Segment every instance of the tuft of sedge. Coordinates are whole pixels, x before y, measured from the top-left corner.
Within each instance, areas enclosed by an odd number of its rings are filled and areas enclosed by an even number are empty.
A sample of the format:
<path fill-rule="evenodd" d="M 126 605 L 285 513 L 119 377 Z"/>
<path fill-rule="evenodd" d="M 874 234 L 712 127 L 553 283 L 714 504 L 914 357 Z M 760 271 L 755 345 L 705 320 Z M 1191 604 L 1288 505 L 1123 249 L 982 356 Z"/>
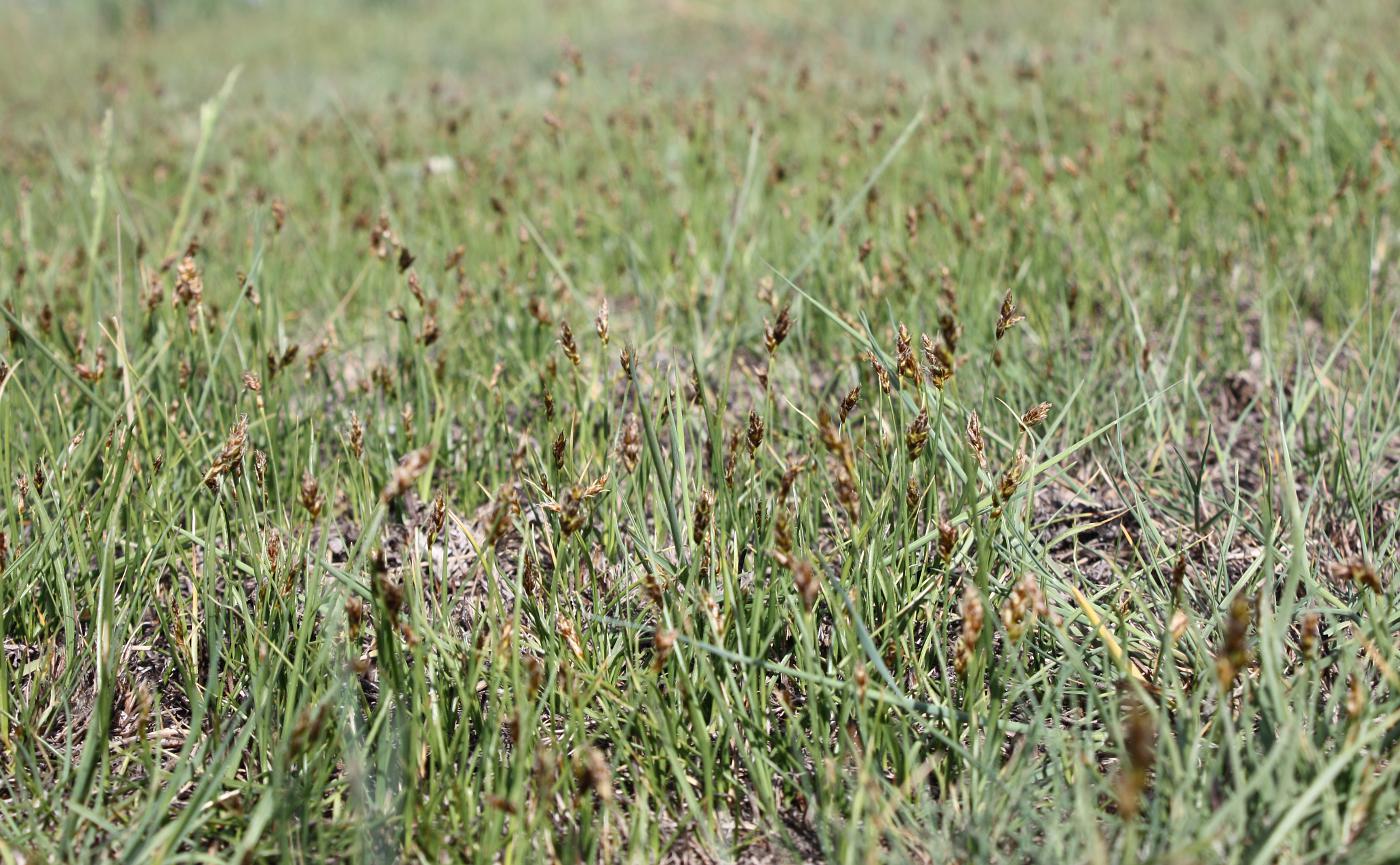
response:
<path fill-rule="evenodd" d="M 778 553 L 785 555 L 790 554 L 792 549 L 791 526 L 791 513 L 785 508 L 781 507 L 775 512 L 773 529 L 774 545 Z"/>
<path fill-rule="evenodd" d="M 1024 452 L 1018 449 L 1012 461 L 1004 471 L 999 482 L 997 492 L 999 501 L 1003 503 L 1010 500 L 1019 485 L 1029 461 Z"/>
<path fill-rule="evenodd" d="M 643 592 L 649 601 L 659 610 L 664 609 L 666 586 L 664 581 L 656 572 L 649 570 L 643 574 L 641 582 Z"/>
<path fill-rule="evenodd" d="M 980 593 L 974 585 L 969 584 L 965 587 L 960 604 L 961 626 L 959 637 L 954 649 L 954 669 L 960 675 L 965 675 L 973 660 L 977 644 L 980 639 L 984 623 L 984 610 Z"/>
<path fill-rule="evenodd" d="M 727 486 L 732 486 L 743 436 L 740 429 L 736 428 L 731 431 L 727 441 L 724 465 L 724 475 Z"/>
<path fill-rule="evenodd" d="M 367 606 L 358 595 L 351 594 L 347 597 L 344 607 L 344 611 L 346 615 L 350 639 L 358 639 L 367 611 Z"/>

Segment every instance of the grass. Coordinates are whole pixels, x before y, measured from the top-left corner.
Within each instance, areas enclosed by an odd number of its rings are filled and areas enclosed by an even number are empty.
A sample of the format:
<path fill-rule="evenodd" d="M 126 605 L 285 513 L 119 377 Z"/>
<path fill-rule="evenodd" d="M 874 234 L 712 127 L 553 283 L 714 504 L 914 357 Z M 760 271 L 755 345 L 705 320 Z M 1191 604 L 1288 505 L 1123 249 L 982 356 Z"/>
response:
<path fill-rule="evenodd" d="M 0 85 L 0 451 L 9 488 L 0 503 L 0 862 L 88 861 L 1391 862 L 1400 843 L 1400 613 L 1394 604 L 1400 506 L 1400 302 L 1395 211 L 1398 15 L 1370 3 L 1239 3 L 1217 10 L 1075 3 L 1053 11 L 1019 3 L 938 12 L 886 4 L 632 4 L 596 5 L 146 5 L 5 6 Z"/>

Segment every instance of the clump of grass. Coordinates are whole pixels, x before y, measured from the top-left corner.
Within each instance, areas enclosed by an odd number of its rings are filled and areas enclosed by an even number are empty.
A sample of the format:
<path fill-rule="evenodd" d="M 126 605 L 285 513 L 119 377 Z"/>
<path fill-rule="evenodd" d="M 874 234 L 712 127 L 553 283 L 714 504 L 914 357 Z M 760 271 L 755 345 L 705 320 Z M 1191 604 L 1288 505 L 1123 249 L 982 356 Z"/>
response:
<path fill-rule="evenodd" d="M 692 9 L 454 7 L 156 10 L 9 8 L 17 46 L 1 60 L 0 99 L 12 109 L 0 137 L 0 532 L 0 859 L 7 861 L 533 861 L 1388 862 L 1400 836 L 1396 603 L 1400 279 L 1395 268 L 1395 16 L 1357 2 L 1326 9 L 1247 3 L 1224 12 L 1091 7 L 934 10 L 855 6 L 745 9 L 742 33 Z M 467 51 L 488 74 L 433 67 L 438 58 Z M 337 32 L 284 51 L 288 32 Z"/>

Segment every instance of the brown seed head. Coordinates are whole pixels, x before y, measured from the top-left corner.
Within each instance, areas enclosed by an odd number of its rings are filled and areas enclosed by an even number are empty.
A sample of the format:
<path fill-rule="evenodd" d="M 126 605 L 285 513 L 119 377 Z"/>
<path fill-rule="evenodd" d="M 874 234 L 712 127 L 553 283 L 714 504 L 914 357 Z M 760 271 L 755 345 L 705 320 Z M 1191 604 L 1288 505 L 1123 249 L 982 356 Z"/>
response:
<path fill-rule="evenodd" d="M 609 312 L 607 300 L 604 298 L 595 317 L 595 330 L 600 340 L 605 347 L 609 343 Z"/>
<path fill-rule="evenodd" d="M 1334 562 L 1328 566 L 1329 574 L 1337 581 L 1349 581 L 1366 588 L 1378 594 L 1383 593 L 1383 586 L 1379 575 L 1373 567 L 1361 558 L 1356 558 L 1343 562 Z"/>
<path fill-rule="evenodd" d="M 1002 302 L 996 328 L 996 340 L 1001 340 L 1009 328 L 1024 320 L 1025 316 L 1017 312 L 1013 300 L 1012 292 L 1008 290 Z"/>
<path fill-rule="evenodd" d="M 560 321 L 560 330 L 559 343 L 565 355 L 574 367 L 580 366 L 580 357 L 577 346 L 574 340 L 572 332 L 567 322 Z"/>
<path fill-rule="evenodd" d="M 926 408 L 921 410 L 912 423 L 906 435 L 906 444 L 911 461 L 917 461 L 921 455 L 929 436 L 929 418 Z"/>
<path fill-rule="evenodd" d="M 638 464 L 641 451 L 641 423 L 636 413 L 629 413 L 624 420 L 621 437 L 618 448 L 618 453 L 624 468 L 629 473 L 634 472 Z"/>
<path fill-rule="evenodd" d="M 775 322 L 770 323 L 765 320 L 765 343 L 769 354 L 773 355 L 789 334 L 792 323 L 789 306 L 784 306 L 780 312 Z"/>
<path fill-rule="evenodd" d="M 960 635 L 955 648 L 954 668 L 959 675 L 965 675 L 974 657 L 975 650 L 984 625 L 984 613 L 981 596 L 976 587 L 970 583 L 965 587 L 960 606 L 962 622 Z"/>
<path fill-rule="evenodd" d="M 985 446 L 980 419 L 975 410 L 969 413 L 966 429 L 966 441 L 980 465 L 985 468 L 987 463 L 985 452 Z"/>
<path fill-rule="evenodd" d="M 858 403 L 860 392 L 860 386 L 856 385 L 847 392 L 840 405 L 839 417 L 841 422 L 845 422 Z"/>
<path fill-rule="evenodd" d="M 747 439 L 751 453 L 756 451 L 761 445 L 763 441 L 765 429 L 764 423 L 762 419 L 756 412 L 751 410 L 749 416 L 747 434 Z"/>
<path fill-rule="evenodd" d="M 902 379 L 906 379 L 916 387 L 922 384 L 922 372 L 912 347 L 910 335 L 904 323 L 898 325 L 896 346 L 897 370 L 898 374 Z"/>
<path fill-rule="evenodd" d="M 232 428 L 221 452 L 215 459 L 203 479 L 205 485 L 212 489 L 217 489 L 220 477 L 226 474 L 236 478 L 241 471 L 248 426 L 248 415 L 242 415 Z"/>
<path fill-rule="evenodd" d="M 1300 627 L 1299 648 L 1304 658 L 1311 659 L 1316 657 L 1317 648 L 1320 641 L 1320 616 L 1316 613 L 1306 613 L 1303 618 Z"/>
<path fill-rule="evenodd" d="M 1021 424 L 1026 428 L 1033 428 L 1046 420 L 1050 411 L 1053 406 L 1050 402 L 1042 402 L 1027 410 L 1021 417 Z"/>
<path fill-rule="evenodd" d="M 430 463 L 433 452 L 431 446 L 426 446 L 406 454 L 399 462 L 392 474 L 389 481 L 381 492 L 381 501 L 387 503 L 401 496 L 411 488 L 413 484 L 422 474 Z"/>
<path fill-rule="evenodd" d="M 308 512 L 313 521 L 318 518 L 325 503 L 325 498 L 319 489 L 319 483 L 313 474 L 309 470 L 304 472 L 300 489 L 300 501 L 302 505 Z"/>

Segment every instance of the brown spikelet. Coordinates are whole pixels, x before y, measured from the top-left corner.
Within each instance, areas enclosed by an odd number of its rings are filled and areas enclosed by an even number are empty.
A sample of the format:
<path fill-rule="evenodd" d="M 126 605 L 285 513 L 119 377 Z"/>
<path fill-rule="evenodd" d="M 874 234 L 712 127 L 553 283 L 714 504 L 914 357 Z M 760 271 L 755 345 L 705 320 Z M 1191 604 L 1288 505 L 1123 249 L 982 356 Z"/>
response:
<path fill-rule="evenodd" d="M 858 404 L 861 386 L 857 385 L 850 389 L 840 403 L 839 417 L 843 424 Z"/>
<path fill-rule="evenodd" d="M 929 379 L 934 386 L 941 389 L 954 374 L 949 360 L 944 356 L 944 350 L 933 341 L 927 334 L 922 334 L 921 339 L 921 346 Z"/>
<path fill-rule="evenodd" d="M 580 365 L 580 355 L 570 327 L 567 322 L 561 321 L 559 333 L 559 343 L 566 357 L 575 368 Z"/>
<path fill-rule="evenodd" d="M 1003 472 L 998 485 L 998 493 L 999 501 L 1004 503 L 1010 499 L 1015 492 L 1020 482 L 1028 463 L 1028 459 L 1023 451 L 1018 449 L 1012 461 Z"/>
<path fill-rule="evenodd" d="M 424 472 L 431 461 L 432 453 L 432 446 L 424 446 L 405 455 L 399 462 L 381 493 L 380 497 L 382 502 L 388 503 L 402 496 Z"/>
<path fill-rule="evenodd" d="M 906 444 L 911 461 L 917 461 L 921 455 L 929 436 L 929 419 L 927 409 L 921 409 L 906 434 Z"/>
<path fill-rule="evenodd" d="M 217 490 L 220 478 L 225 475 L 230 475 L 236 479 L 241 470 L 247 435 L 248 423 L 248 415 L 242 415 L 232 427 L 221 452 L 215 459 L 203 478 L 204 484 L 213 490 Z"/>
<path fill-rule="evenodd" d="M 1118 782 L 1119 814 L 1126 820 L 1134 820 L 1139 813 L 1142 794 L 1147 790 L 1150 772 L 1155 762 L 1157 733 L 1157 726 L 1151 710 L 1136 693 L 1130 691 L 1123 703 L 1123 728 L 1122 733 L 1126 758 Z"/>
<path fill-rule="evenodd" d="M 607 300 L 604 298 L 595 317 L 595 330 L 598 337 L 605 347 L 608 343 L 610 338 L 609 329 L 609 310 Z"/>
<path fill-rule="evenodd" d="M 775 558 L 778 563 L 789 570 L 792 575 L 794 582 L 805 609 L 811 611 L 820 593 L 820 580 L 815 566 L 806 559 L 780 552 L 775 552 Z"/>
<path fill-rule="evenodd" d="M 945 518 L 939 522 L 938 531 L 939 537 L 938 548 L 940 558 L 946 562 L 950 561 L 958 540 L 959 534 L 957 528 Z"/>
<path fill-rule="evenodd" d="M 906 379 L 917 388 L 922 382 L 922 371 L 912 347 L 911 338 L 906 326 L 902 322 L 898 325 L 896 345 L 897 371 L 901 379 Z"/>
<path fill-rule="evenodd" d="M 1316 613 L 1306 613 L 1303 618 L 1300 626 L 1299 649 L 1304 658 L 1309 659 L 1315 658 L 1320 640 L 1320 616 Z"/>
<path fill-rule="evenodd" d="M 660 673 L 664 668 L 675 646 L 677 636 L 676 631 L 670 629 L 656 630 L 653 644 L 654 654 L 652 667 L 655 672 Z"/>
<path fill-rule="evenodd" d="M 571 652 L 576 658 L 581 660 L 584 656 L 583 649 L 576 630 L 571 620 L 566 617 L 562 611 L 556 616 L 556 631 L 565 642 Z"/>
<path fill-rule="evenodd" d="M 779 501 L 785 500 L 792 489 L 799 474 L 806 468 L 807 458 L 802 456 L 789 456 L 786 467 L 780 481 L 778 496 Z"/>
<path fill-rule="evenodd" d="M 792 323 L 789 306 L 784 306 L 777 317 L 776 321 L 772 323 L 765 321 L 765 343 L 767 350 L 770 355 L 774 354 L 789 334 Z"/>
<path fill-rule="evenodd" d="M 300 488 L 300 502 L 307 511 L 313 521 L 318 518 L 325 504 L 325 497 L 321 492 L 316 478 L 308 469 L 303 475 Z"/>
<path fill-rule="evenodd" d="M 979 465 L 985 468 L 987 464 L 985 449 L 985 442 L 979 417 L 975 410 L 969 413 L 966 429 L 966 442 L 976 458 Z"/>
<path fill-rule="evenodd" d="M 636 413 L 629 413 L 624 420 L 621 436 L 618 447 L 618 454 L 626 472 L 631 473 L 635 471 L 639 462 L 642 447 L 641 438 L 641 423 Z"/>
<path fill-rule="evenodd" d="M 357 459 L 363 457 L 364 428 L 356 413 L 352 412 L 350 421 L 349 442 L 351 450 Z"/>
<path fill-rule="evenodd" d="M 999 342 L 1011 327 L 1024 320 L 1025 316 L 1018 313 L 1014 304 L 1012 293 L 1009 289 L 1002 302 L 996 326 L 996 338 Z"/>
<path fill-rule="evenodd" d="M 1027 410 L 1021 417 L 1020 421 L 1023 427 L 1028 428 L 1033 428 L 1046 420 L 1050 411 L 1053 406 L 1050 402 L 1042 402 Z"/>
<path fill-rule="evenodd" d="M 1242 592 L 1235 596 L 1230 606 L 1224 630 L 1222 644 L 1216 658 L 1217 672 L 1222 689 L 1229 690 L 1233 685 L 1239 672 L 1249 663 L 1247 640 L 1252 617 L 1252 609 L 1250 603 Z"/>
<path fill-rule="evenodd" d="M 751 453 L 755 452 L 761 445 L 764 439 L 765 427 L 763 420 L 756 412 L 751 410 L 749 414 L 747 433 L 747 440 L 749 447 Z"/>
<path fill-rule="evenodd" d="M 606 759 L 602 752 L 596 748 L 590 747 L 586 751 L 578 771 L 578 779 L 583 788 L 593 793 L 601 802 L 611 802 L 614 796 L 611 772 Z"/>
<path fill-rule="evenodd" d="M 1333 579 L 1340 581 L 1349 581 L 1379 594 L 1383 593 L 1383 585 L 1379 575 L 1373 567 L 1363 559 L 1355 558 L 1347 561 L 1331 563 L 1328 567 L 1328 572 Z"/>
<path fill-rule="evenodd" d="M 446 514 L 445 498 L 443 492 L 439 491 L 435 497 L 428 518 L 428 536 L 430 541 L 440 537 L 445 526 Z"/>
<path fill-rule="evenodd" d="M 872 352 L 868 357 L 869 362 L 879 384 L 881 391 L 888 396 L 892 390 L 891 380 L 888 372 L 875 356 Z"/>
<path fill-rule="evenodd" d="M 696 500 L 692 528 L 692 540 L 697 546 L 703 544 L 706 540 L 711 518 L 714 501 L 714 495 L 709 489 L 703 489 Z"/>
<path fill-rule="evenodd" d="M 1026 574 L 1014 587 L 1003 607 L 1001 613 L 1002 622 L 1011 641 L 1018 642 L 1029 629 L 1033 627 L 1039 617 L 1048 611 L 1038 583 L 1033 576 Z"/>
<path fill-rule="evenodd" d="M 954 670 L 960 675 L 965 675 L 974 657 L 976 647 L 984 625 L 984 611 L 980 593 L 975 586 L 969 583 L 965 588 L 960 604 L 961 630 L 954 651 Z"/>

